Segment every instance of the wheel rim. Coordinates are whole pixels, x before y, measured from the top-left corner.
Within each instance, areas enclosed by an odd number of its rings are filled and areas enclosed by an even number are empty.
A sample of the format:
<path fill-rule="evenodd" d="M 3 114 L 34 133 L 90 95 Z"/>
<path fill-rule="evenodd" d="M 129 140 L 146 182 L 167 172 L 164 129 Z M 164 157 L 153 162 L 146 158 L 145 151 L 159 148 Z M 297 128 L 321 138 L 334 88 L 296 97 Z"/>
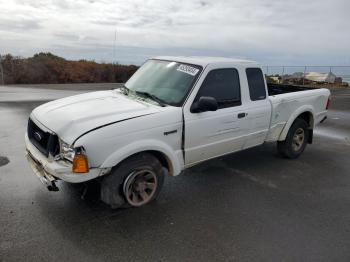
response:
<path fill-rule="evenodd" d="M 305 132 L 303 128 L 298 128 L 295 132 L 293 137 L 292 146 L 294 151 L 299 151 L 302 147 L 304 143 L 305 136 Z"/>
<path fill-rule="evenodd" d="M 147 203 L 151 200 L 154 195 L 156 191 L 158 182 L 156 174 L 150 170 L 142 170 L 136 171 L 131 173 L 126 179 L 124 183 L 123 188 L 124 194 L 128 203 L 133 206 L 139 206 L 143 205 Z"/>

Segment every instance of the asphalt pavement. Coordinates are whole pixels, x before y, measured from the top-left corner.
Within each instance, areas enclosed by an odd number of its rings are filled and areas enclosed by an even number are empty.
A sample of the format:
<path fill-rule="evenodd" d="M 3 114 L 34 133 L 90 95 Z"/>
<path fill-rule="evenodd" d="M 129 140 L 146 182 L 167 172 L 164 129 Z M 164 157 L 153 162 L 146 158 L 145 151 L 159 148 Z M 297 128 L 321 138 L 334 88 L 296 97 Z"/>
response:
<path fill-rule="evenodd" d="M 310 145 L 299 159 L 293 160 L 284 159 L 278 156 L 275 144 L 268 144 L 216 159 L 194 167 L 177 177 L 168 177 L 158 200 L 142 208 L 112 210 L 92 197 L 82 198 L 82 186 L 59 182 L 60 192 L 49 192 L 39 181 L 30 169 L 25 159 L 24 135 L 28 117 L 32 109 L 46 101 L 95 89 L 92 84 L 84 87 L 78 85 L 73 88 L 36 86 L 32 87 L 0 87 L 0 261 L 238 261 L 350 261 L 350 89 L 332 90 L 332 108 L 329 112 L 329 118 L 315 130 L 314 144 Z M 99 85 L 98 89 L 111 89 L 110 85 Z"/>

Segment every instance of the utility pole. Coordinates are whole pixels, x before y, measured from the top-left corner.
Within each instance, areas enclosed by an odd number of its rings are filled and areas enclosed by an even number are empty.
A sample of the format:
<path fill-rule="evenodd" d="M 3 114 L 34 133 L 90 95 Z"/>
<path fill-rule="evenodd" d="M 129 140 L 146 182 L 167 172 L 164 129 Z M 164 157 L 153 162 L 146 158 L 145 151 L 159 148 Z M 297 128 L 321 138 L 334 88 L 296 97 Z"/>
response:
<path fill-rule="evenodd" d="M 1 75 L 2 83 L 1 81 L 2 85 L 6 84 L 4 82 L 4 74 L 2 62 L 2 57 L 0 53 L 0 65 Z"/>
<path fill-rule="evenodd" d="M 115 63 L 116 59 L 116 46 L 117 34 L 117 30 L 115 30 L 114 38 L 113 49 L 113 63 Z"/>
<path fill-rule="evenodd" d="M 113 48 L 113 59 L 112 57 L 113 61 L 112 63 L 113 67 L 113 79 L 115 83 L 116 81 L 116 69 L 115 71 L 116 67 L 116 46 L 117 34 L 117 30 L 115 29 L 114 39 Z"/>

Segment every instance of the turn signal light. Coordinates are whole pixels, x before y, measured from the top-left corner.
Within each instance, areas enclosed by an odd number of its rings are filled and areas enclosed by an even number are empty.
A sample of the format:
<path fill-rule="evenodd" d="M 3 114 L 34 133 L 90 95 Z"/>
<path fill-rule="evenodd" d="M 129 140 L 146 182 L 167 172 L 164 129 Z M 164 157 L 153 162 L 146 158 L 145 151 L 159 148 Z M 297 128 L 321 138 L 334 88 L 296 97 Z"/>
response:
<path fill-rule="evenodd" d="M 73 165 L 72 170 L 74 173 L 85 173 L 89 172 L 89 168 L 87 156 L 82 154 L 75 154 L 73 161 Z"/>
<path fill-rule="evenodd" d="M 331 101 L 330 100 L 329 98 L 328 98 L 326 106 L 326 110 L 328 110 L 330 106 Z"/>

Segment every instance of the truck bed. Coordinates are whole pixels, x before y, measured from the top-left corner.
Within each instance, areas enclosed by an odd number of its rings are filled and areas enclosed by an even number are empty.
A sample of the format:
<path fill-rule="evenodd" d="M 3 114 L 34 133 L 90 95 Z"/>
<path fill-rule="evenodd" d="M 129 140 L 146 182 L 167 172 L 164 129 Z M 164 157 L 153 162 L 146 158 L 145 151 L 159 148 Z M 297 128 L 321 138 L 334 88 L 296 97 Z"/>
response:
<path fill-rule="evenodd" d="M 296 92 L 301 91 L 314 90 L 319 88 L 313 88 L 302 86 L 293 85 L 281 84 L 277 84 L 267 83 L 268 91 L 269 96 L 272 96 L 282 94 Z"/>
<path fill-rule="evenodd" d="M 267 84 L 268 88 L 269 97 L 272 107 L 272 115 L 270 129 L 266 141 L 275 141 L 282 138 L 285 139 L 286 133 L 281 134 L 283 130 L 288 130 L 296 117 L 304 112 L 311 112 L 312 116 L 311 126 L 313 127 L 326 117 L 327 110 L 326 107 L 330 93 L 328 89 L 322 88 L 313 88 L 294 85 L 272 84 Z"/>

